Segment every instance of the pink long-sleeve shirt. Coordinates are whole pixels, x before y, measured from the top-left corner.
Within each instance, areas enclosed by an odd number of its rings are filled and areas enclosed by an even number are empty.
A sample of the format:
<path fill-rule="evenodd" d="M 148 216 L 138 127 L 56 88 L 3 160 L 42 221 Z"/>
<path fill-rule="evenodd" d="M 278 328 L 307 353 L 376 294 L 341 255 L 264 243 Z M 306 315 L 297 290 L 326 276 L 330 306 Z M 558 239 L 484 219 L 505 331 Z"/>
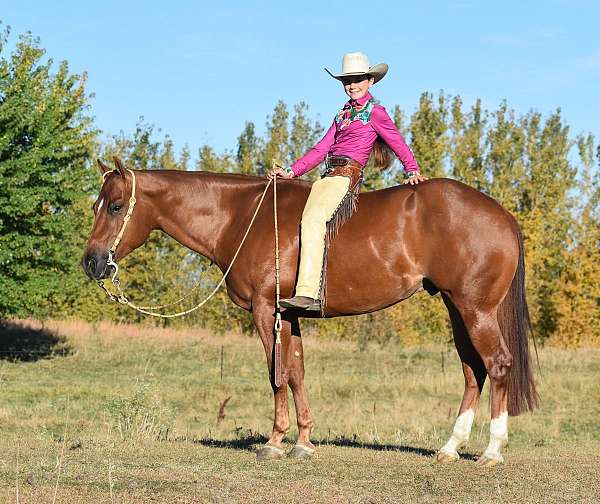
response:
<path fill-rule="evenodd" d="M 370 119 L 365 123 L 359 119 L 348 122 L 340 121 L 335 119 L 323 138 L 308 152 L 292 164 L 291 168 L 297 177 L 311 170 L 324 160 L 327 155 L 336 156 L 348 156 L 364 166 L 367 162 L 377 137 L 381 137 L 401 161 L 406 172 L 420 171 L 413 154 L 383 106 L 374 103 L 371 112 Z M 369 93 L 357 100 L 349 100 L 345 105 L 343 110 L 347 110 L 356 105 L 363 106 L 374 97 Z"/>

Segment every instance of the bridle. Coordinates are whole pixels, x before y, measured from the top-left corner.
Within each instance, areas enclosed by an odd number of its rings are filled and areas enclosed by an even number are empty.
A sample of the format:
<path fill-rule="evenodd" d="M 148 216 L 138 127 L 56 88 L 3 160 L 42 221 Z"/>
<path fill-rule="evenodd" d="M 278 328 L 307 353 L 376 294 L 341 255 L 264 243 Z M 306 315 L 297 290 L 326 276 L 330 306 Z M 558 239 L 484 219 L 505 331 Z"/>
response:
<path fill-rule="evenodd" d="M 129 199 L 128 209 L 126 214 L 124 218 L 122 226 L 113 243 L 109 251 L 109 256 L 113 256 L 123 236 L 128 224 L 134 209 L 136 202 L 136 179 L 135 174 L 132 170 L 128 169 L 126 170 L 131 174 L 132 178 L 132 188 L 131 195 Z M 114 170 L 110 172 L 105 172 L 103 175 L 103 180 L 105 181 L 108 175 L 108 174 L 116 172 Z"/>
<path fill-rule="evenodd" d="M 132 175 L 132 188 L 127 211 L 124 217 L 121 228 L 108 252 L 108 257 L 106 267 L 113 266 L 114 272 L 111 277 L 111 282 L 118 291 L 117 296 L 107 289 L 103 280 L 98 280 L 99 285 L 108 295 L 111 300 L 116 300 L 123 304 L 128 304 L 128 300 L 124 295 L 120 287 L 120 282 L 117 277 L 119 269 L 118 265 L 114 260 L 114 255 L 118 246 L 121 241 L 132 215 L 136 202 L 136 179 L 135 174 L 131 169 L 126 169 Z M 104 183 L 109 175 L 115 173 L 121 173 L 116 170 L 111 170 L 103 173 L 103 181 Z"/>

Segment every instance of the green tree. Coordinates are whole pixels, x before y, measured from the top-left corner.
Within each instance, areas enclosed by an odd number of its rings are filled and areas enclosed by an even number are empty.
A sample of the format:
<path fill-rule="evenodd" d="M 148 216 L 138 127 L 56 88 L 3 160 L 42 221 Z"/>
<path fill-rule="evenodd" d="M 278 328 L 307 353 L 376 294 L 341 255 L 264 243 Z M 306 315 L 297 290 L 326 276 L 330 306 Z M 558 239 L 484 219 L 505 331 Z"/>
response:
<path fill-rule="evenodd" d="M 283 163 L 288 159 L 289 146 L 288 143 L 289 136 L 288 131 L 288 124 L 289 113 L 286 105 L 283 101 L 279 101 L 276 105 L 271 116 L 267 117 L 267 136 L 259 168 L 258 174 L 263 175 L 271 168 L 273 160 Z"/>
<path fill-rule="evenodd" d="M 162 144 L 162 148 L 158 160 L 158 166 L 162 169 L 176 170 L 180 168 L 180 163 L 176 160 L 176 156 L 174 150 L 174 145 L 172 140 L 167 134 L 164 139 Z M 184 160 L 184 165 L 186 162 Z"/>
<path fill-rule="evenodd" d="M 432 93 L 425 92 L 421 95 L 417 111 L 412 115 L 410 127 L 411 139 L 410 144 L 417 161 L 421 167 L 424 174 L 430 177 L 441 177 L 445 175 L 445 161 L 448 152 L 447 119 L 448 112 L 445 95 L 440 91 L 436 104 Z"/>
<path fill-rule="evenodd" d="M 557 329 L 551 336 L 551 342 L 563 346 L 600 345 L 600 169 L 600 147 L 597 152 L 598 165 L 594 171 L 594 139 L 592 135 L 578 135 L 577 144 L 581 165 L 580 181 L 578 185 L 578 203 L 575 209 L 579 217 L 569 230 L 568 246 L 562 252 L 562 257 L 566 267 L 561 271 L 560 292 L 557 298 Z"/>
<path fill-rule="evenodd" d="M 575 177 L 576 171 L 568 158 L 572 143 L 568 135 L 568 127 L 562 123 L 562 119 L 559 110 L 552 114 L 543 122 L 538 112 L 530 112 L 523 122 L 526 133 L 525 164 L 525 176 L 522 194 L 518 187 L 516 191 L 521 197 L 519 216 L 526 241 L 527 261 L 529 265 L 529 291 L 535 328 L 539 337 L 546 339 L 556 330 L 558 320 L 556 301 L 560 291 L 561 276 L 566 267 L 565 257 L 562 252 L 567 247 L 569 230 L 575 225 L 576 219 L 573 213 L 572 199 L 569 194 L 575 187 Z"/>
<path fill-rule="evenodd" d="M 238 170 L 241 174 L 253 175 L 257 174 L 260 156 L 261 140 L 256 136 L 254 123 L 247 121 L 242 132 L 238 138 L 237 160 Z"/>
<path fill-rule="evenodd" d="M 88 166 L 88 159 L 97 133 L 88 114 L 89 98 L 85 90 L 85 75 L 70 74 L 67 62 L 63 60 L 54 74 L 52 58 L 44 61 L 45 52 L 40 46 L 40 42 L 29 34 L 20 37 L 12 54 L 5 54 L 10 31 L 7 27 L 0 36 L 0 316 L 48 316 L 77 299 L 79 285 L 83 278 L 80 262 L 84 239 L 80 231 L 84 220 L 83 208 L 88 206 L 92 180 Z"/>
<path fill-rule="evenodd" d="M 491 124 L 487 130 L 485 139 L 486 145 L 486 151 L 484 161 L 486 175 L 488 180 L 486 192 L 496 199 L 512 213 L 521 211 L 523 197 L 522 195 L 524 180 L 526 175 L 525 156 L 526 133 L 524 120 L 518 121 L 515 117 L 515 112 L 509 109 L 506 102 L 502 102 L 498 109 L 491 114 Z"/>
<path fill-rule="evenodd" d="M 450 128 L 451 132 L 451 172 L 453 177 L 479 190 L 486 190 L 488 186 L 484 162 L 486 116 L 481 107 L 481 99 L 476 101 L 469 114 L 465 115 L 462 110 L 462 100 L 459 95 L 452 100 Z"/>
<path fill-rule="evenodd" d="M 313 122 L 307 115 L 309 108 L 303 101 L 294 106 L 294 113 L 291 123 L 291 131 L 289 139 L 288 156 L 288 164 L 292 163 L 305 154 L 319 141 L 323 133 L 323 129 L 318 121 Z M 307 177 L 313 180 L 317 179 L 320 175 L 318 170 L 313 170 Z"/>
<path fill-rule="evenodd" d="M 393 108 L 392 118 L 397 128 L 403 137 L 407 140 L 409 133 L 409 131 L 406 125 L 406 116 L 403 110 L 397 105 Z"/>
<path fill-rule="evenodd" d="M 196 169 L 199 170 L 220 173 L 230 173 L 236 171 L 237 166 L 228 154 L 219 155 L 215 153 L 213 148 L 207 145 L 203 145 L 199 150 L 199 155 L 196 165 Z"/>

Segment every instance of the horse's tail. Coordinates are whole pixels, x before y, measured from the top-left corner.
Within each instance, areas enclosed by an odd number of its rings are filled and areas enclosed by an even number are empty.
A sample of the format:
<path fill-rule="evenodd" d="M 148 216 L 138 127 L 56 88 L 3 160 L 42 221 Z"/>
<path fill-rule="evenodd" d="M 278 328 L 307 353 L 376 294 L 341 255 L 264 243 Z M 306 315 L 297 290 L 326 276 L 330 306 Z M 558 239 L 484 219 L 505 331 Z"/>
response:
<path fill-rule="evenodd" d="M 528 341 L 531 330 L 531 325 L 525 290 L 525 271 L 523 237 L 517 224 L 516 226 L 519 248 L 519 255 L 518 266 L 509 290 L 498 311 L 498 320 L 504 339 L 513 358 L 509 374 L 508 395 L 508 413 L 514 417 L 527 410 L 531 411 L 537 407 L 539 400 L 532 374 L 532 368 L 530 357 Z"/>

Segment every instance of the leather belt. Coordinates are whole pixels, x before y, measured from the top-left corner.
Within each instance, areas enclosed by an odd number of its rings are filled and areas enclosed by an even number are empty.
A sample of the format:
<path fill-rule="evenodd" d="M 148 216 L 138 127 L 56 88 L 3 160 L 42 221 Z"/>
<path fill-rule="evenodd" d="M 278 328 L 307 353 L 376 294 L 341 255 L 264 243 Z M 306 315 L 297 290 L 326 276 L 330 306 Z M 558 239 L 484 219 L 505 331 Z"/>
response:
<path fill-rule="evenodd" d="M 331 176 L 344 176 L 350 178 L 350 185 L 349 189 L 351 190 L 355 188 L 357 184 L 361 183 L 363 178 L 363 166 L 355 160 L 345 156 L 331 156 L 327 158 L 325 171 L 322 177 Z"/>

